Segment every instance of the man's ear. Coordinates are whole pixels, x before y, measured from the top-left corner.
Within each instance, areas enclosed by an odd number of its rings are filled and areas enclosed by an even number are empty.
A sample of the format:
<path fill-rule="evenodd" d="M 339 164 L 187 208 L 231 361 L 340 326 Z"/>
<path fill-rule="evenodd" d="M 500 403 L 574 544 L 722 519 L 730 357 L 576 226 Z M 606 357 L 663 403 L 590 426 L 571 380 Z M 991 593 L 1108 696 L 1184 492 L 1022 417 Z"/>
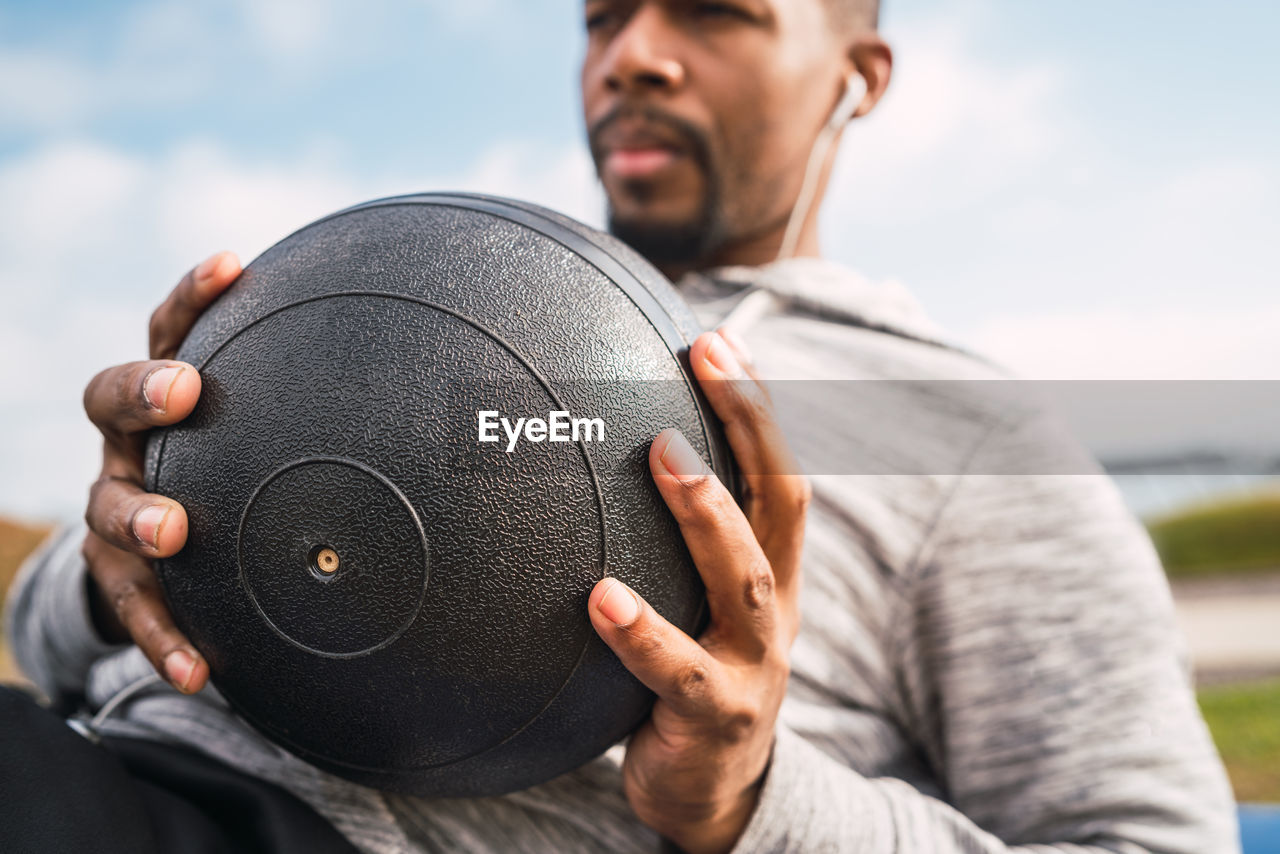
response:
<path fill-rule="evenodd" d="M 881 99 L 888 87 L 892 70 L 893 58 L 891 48 L 875 32 L 865 31 L 855 35 L 846 53 L 851 65 L 850 70 L 856 72 L 862 76 L 867 86 L 867 93 L 853 115 L 855 119 L 869 113 Z"/>

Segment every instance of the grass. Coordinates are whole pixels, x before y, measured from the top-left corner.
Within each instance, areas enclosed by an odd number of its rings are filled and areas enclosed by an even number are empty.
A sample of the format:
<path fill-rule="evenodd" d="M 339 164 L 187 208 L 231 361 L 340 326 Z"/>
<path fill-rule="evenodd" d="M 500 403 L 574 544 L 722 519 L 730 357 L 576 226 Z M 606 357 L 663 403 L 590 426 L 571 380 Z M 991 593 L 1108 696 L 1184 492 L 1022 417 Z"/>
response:
<path fill-rule="evenodd" d="M 1280 567 L 1280 492 L 1258 492 L 1199 506 L 1148 522 L 1148 528 L 1170 578 L 1202 577 L 1224 573 L 1274 569 Z"/>
<path fill-rule="evenodd" d="M 1256 491 L 1200 505 L 1148 522 L 1148 528 L 1169 576 L 1174 579 L 1201 578 L 1230 574 L 1238 575 L 1280 568 L 1280 491 Z M 1225 764 L 1238 801 L 1280 802 L 1280 679 L 1226 686 L 1205 687 L 1197 693 L 1201 709 Z"/>
<path fill-rule="evenodd" d="M 1200 706 L 1228 770 L 1237 800 L 1248 802 L 1280 802 L 1280 679 L 1239 685 L 1204 688 L 1197 694 Z"/>

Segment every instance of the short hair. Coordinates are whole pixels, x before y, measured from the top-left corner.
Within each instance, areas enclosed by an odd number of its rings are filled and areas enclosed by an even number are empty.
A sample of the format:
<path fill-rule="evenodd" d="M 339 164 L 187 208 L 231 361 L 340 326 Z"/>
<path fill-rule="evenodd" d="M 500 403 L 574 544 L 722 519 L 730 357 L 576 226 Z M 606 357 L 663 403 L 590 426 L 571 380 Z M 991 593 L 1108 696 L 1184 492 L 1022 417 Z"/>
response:
<path fill-rule="evenodd" d="M 879 25 L 880 0 L 823 0 L 833 24 L 842 30 L 868 29 L 875 30 Z"/>

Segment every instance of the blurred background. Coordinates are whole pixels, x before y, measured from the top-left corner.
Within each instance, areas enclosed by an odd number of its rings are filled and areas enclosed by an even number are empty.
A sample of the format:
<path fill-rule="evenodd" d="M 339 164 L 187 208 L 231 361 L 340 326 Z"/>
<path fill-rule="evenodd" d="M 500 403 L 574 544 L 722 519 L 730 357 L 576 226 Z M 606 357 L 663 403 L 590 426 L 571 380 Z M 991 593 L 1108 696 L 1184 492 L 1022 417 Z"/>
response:
<path fill-rule="evenodd" d="M 149 312 L 188 268 L 217 249 L 233 249 L 247 262 L 276 240 L 321 214 L 376 196 L 431 189 L 478 190 L 533 200 L 599 225 L 603 203 L 584 144 L 576 84 L 583 37 L 579 0 L 262 0 L 24 3 L 0 0 L 0 517 L 0 585 L 51 523 L 78 517 L 98 462 L 98 443 L 79 406 L 80 391 L 99 368 L 144 356 Z M 1280 5 L 1261 0 L 1028 3 L 1017 0 L 884 0 L 883 31 L 897 53 L 894 80 L 884 105 L 847 133 L 821 225 L 826 252 L 872 279 L 905 285 L 954 337 L 1028 377 L 1049 380 L 1244 381 L 1265 393 L 1280 376 L 1280 64 L 1274 48 Z M 1280 800 L 1280 508 L 1274 456 L 1234 462 L 1230 450 L 1173 440 L 1102 453 L 1136 512 L 1146 519 L 1171 573 L 1208 715 L 1242 800 Z M 1252 416 L 1227 402 L 1196 411 L 1209 421 Z M 1180 422 L 1176 393 L 1166 421 Z"/>

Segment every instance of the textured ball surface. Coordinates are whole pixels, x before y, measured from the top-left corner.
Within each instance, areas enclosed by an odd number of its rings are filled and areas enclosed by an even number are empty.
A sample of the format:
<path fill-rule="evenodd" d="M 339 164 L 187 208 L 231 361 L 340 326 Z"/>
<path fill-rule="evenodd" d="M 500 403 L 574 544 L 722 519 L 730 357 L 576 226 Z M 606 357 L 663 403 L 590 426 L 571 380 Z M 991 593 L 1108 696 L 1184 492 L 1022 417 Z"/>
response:
<path fill-rule="evenodd" d="M 156 567 L 176 621 L 210 662 L 214 684 L 240 714 L 272 740 L 314 764 L 366 785 L 432 796 L 494 795 L 547 780 L 598 755 L 643 720 L 653 699 L 596 636 L 585 614 L 589 591 L 606 574 L 624 579 L 678 627 L 696 633 L 705 610 L 701 580 L 647 470 L 648 444 L 661 429 L 677 426 L 724 479 L 732 476 L 728 449 L 686 366 L 697 325 L 670 285 L 635 253 L 610 237 L 538 207 L 491 197 L 426 194 L 373 201 L 312 223 L 263 253 L 196 325 L 177 356 L 201 370 L 204 391 L 192 417 L 152 436 L 147 453 L 148 487 L 185 505 L 191 525 L 186 548 Z M 559 411 L 604 422 L 604 440 L 553 441 L 479 442 L 478 412 L 495 410 L 510 421 Z"/>

